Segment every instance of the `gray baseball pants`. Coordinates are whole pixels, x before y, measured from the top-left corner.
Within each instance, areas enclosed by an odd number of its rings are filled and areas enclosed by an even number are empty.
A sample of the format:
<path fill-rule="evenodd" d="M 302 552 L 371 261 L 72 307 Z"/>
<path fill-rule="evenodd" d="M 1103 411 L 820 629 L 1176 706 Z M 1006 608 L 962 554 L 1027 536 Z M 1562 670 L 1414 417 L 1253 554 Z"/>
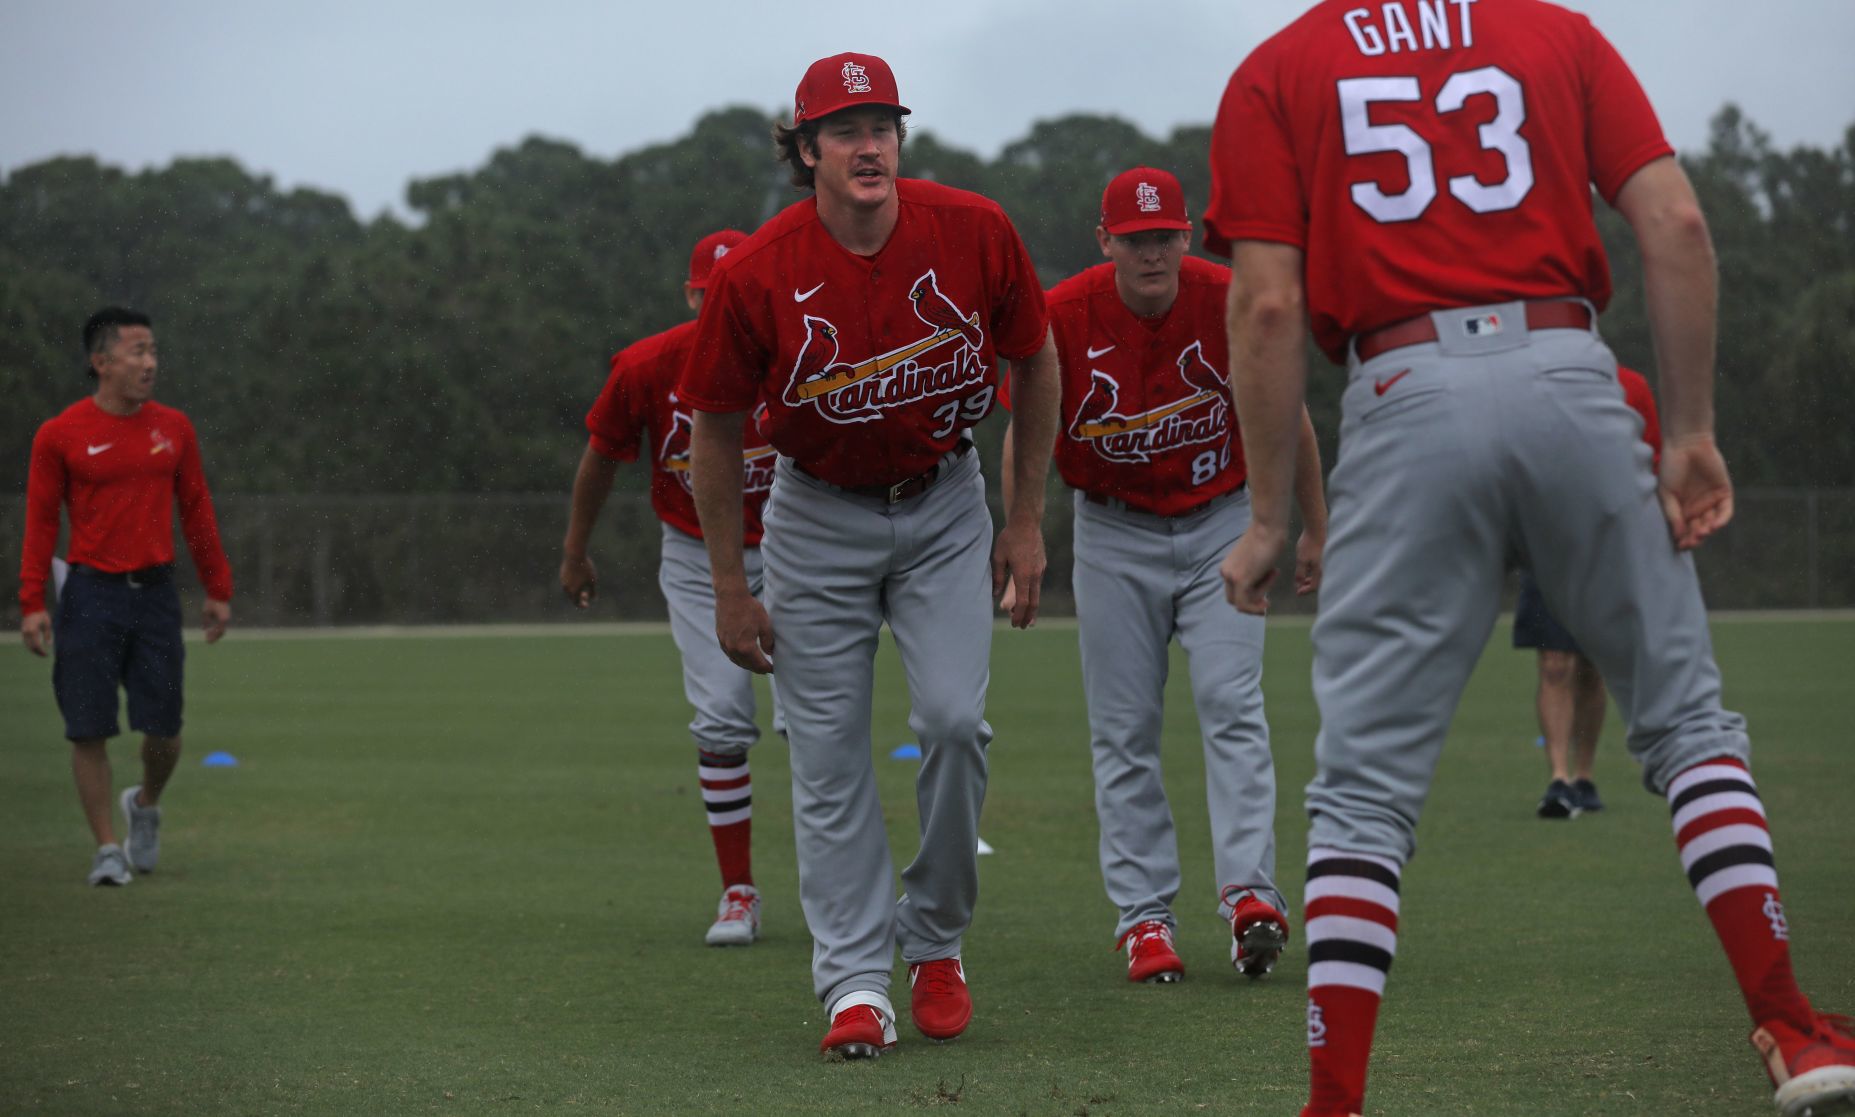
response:
<path fill-rule="evenodd" d="M 668 607 L 672 635 L 681 657 L 686 698 L 695 712 L 689 731 L 700 749 L 728 757 L 746 752 L 758 740 L 753 674 L 730 661 L 716 639 L 714 596 L 705 542 L 667 524 L 663 524 L 659 583 Z M 757 547 L 743 551 L 750 591 L 763 598 L 762 560 Z M 774 694 L 774 729 L 782 728 L 782 711 Z"/>
<path fill-rule="evenodd" d="M 942 458 L 943 475 L 927 492 L 894 505 L 829 486 L 780 459 L 765 516 L 764 559 L 775 640 L 775 684 L 788 724 L 801 904 L 814 941 L 814 991 L 827 1007 L 851 991 L 888 992 L 896 944 L 909 964 L 954 957 L 972 917 L 978 889 L 976 846 L 992 731 L 983 719 L 992 633 L 989 560 L 992 528 L 976 454 Z M 902 873 L 899 901 L 872 761 L 872 690 L 879 631 L 886 620 L 897 643 L 911 699 L 910 725 L 923 753 L 916 786 L 921 841 L 916 858 Z"/>
<path fill-rule="evenodd" d="M 1275 779 L 1261 687 L 1264 620 L 1237 612 L 1225 600 L 1219 564 L 1251 522 L 1248 493 L 1238 490 L 1187 516 L 1164 517 L 1075 496 L 1073 579 L 1100 830 L 1099 855 L 1106 892 L 1118 910 L 1117 939 L 1145 920 L 1175 923 L 1171 907 L 1182 885 L 1177 840 L 1162 778 L 1161 737 L 1170 640 L 1176 636 L 1188 657 L 1193 695 L 1202 737 L 1219 915 L 1228 919 L 1231 909 L 1220 900 L 1226 886 L 1252 890 L 1279 909 L 1286 910 L 1275 882 Z"/>
<path fill-rule="evenodd" d="M 1629 729 L 1628 746 L 1644 769 L 1644 784 L 1659 795 L 1673 775 L 1706 758 L 1750 756 L 1742 717 L 1723 709 L 1708 624 L 1691 556 L 1676 551 L 1658 504 L 1640 417 L 1624 402 L 1613 354 L 1592 329 L 1527 330 L 1520 303 L 1433 313 L 1440 339 L 1350 362 L 1338 460 L 1330 479 L 1331 520 L 1319 617 L 1314 627 L 1314 689 L 1323 722 L 1316 745 L 1317 773 L 1307 791 L 1311 845 L 1408 859 L 1415 851 L 1413 834 L 1453 712 L 1496 618 L 1507 557 L 1520 556 L 1531 566 L 1547 602 L 1606 678 Z M 1500 331 L 1485 329 L 1489 313 L 1499 315 Z"/>

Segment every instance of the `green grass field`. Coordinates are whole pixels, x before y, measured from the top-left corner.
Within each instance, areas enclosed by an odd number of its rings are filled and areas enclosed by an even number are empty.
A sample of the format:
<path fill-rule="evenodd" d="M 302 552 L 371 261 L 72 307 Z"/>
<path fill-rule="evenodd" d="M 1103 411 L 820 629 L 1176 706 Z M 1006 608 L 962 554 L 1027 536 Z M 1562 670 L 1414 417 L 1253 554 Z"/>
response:
<path fill-rule="evenodd" d="M 764 940 L 747 951 L 702 946 L 717 891 L 672 645 L 661 633 L 231 640 L 190 652 L 188 756 L 169 791 L 161 871 L 122 890 L 85 887 L 89 856 L 44 663 L 16 650 L 0 666 L 0 1112 L 93 1114 L 656 1113 L 1294 1114 L 1304 1095 L 1304 955 L 1298 937 L 1275 976 L 1253 984 L 1232 974 L 1209 871 L 1201 761 L 1181 661 L 1176 661 L 1164 750 L 1185 859 L 1180 986 L 1128 986 L 1097 872 L 1087 738 L 1072 629 L 998 634 L 990 711 L 996 729 L 980 908 L 964 954 L 978 1010 L 967 1036 L 945 1047 L 927 1043 L 903 1020 L 901 1046 L 875 1063 L 828 1066 L 815 1053 L 825 1021 L 809 990 L 810 945 L 796 899 L 785 747 L 774 737 L 754 752 L 757 874 L 766 899 Z M 1533 730 L 1530 657 L 1498 647 L 1474 678 L 1445 755 L 1405 883 L 1405 930 L 1380 1026 L 1369 1114 L 1765 1114 L 1771 1102 L 1728 971 L 1675 859 L 1665 806 L 1639 790 L 1612 714 L 1599 767 L 1610 810 L 1568 823 L 1541 823 L 1531 812 L 1546 775 Z M 1731 702 L 1751 720 L 1803 982 L 1825 1009 L 1855 1010 L 1855 911 L 1848 824 L 1855 621 L 1722 621 L 1715 630 Z M 1269 633 L 1267 690 L 1280 776 L 1280 878 L 1298 900 L 1313 730 L 1306 628 L 1281 625 Z M 878 765 L 898 865 L 914 851 L 913 765 L 886 758 L 907 737 L 905 696 L 891 648 L 879 670 Z M 115 747 L 119 787 L 138 771 L 126 740 Z M 234 752 L 237 769 L 201 768 L 210 750 Z"/>

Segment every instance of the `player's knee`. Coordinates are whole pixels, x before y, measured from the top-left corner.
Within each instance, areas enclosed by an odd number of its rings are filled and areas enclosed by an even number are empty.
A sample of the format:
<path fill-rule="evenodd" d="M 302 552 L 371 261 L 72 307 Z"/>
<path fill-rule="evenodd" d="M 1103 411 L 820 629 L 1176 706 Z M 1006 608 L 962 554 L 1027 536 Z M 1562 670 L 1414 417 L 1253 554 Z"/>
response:
<path fill-rule="evenodd" d="M 1571 684 L 1576 673 L 1579 657 L 1574 653 L 1546 649 L 1542 649 L 1539 654 L 1539 677 L 1542 684 L 1557 687 L 1565 687 Z"/>
<path fill-rule="evenodd" d="M 979 744 L 983 722 L 982 709 L 944 705 L 928 709 L 917 709 L 910 714 L 910 726 L 922 742 L 953 743 L 975 742 Z"/>

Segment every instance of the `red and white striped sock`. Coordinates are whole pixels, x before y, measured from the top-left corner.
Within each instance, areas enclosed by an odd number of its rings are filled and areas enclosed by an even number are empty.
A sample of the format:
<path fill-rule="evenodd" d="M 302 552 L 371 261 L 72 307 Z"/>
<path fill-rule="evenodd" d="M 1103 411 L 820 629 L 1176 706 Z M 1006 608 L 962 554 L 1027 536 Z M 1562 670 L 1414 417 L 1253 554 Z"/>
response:
<path fill-rule="evenodd" d="M 1811 1007 L 1795 982 L 1789 952 L 1789 931 L 1781 902 L 1771 840 L 1762 803 L 1745 763 L 1735 759 L 1719 758 L 1690 767 L 1670 782 L 1667 791 L 1681 863 L 1725 950 L 1755 1025 L 1779 1019 L 1808 1032 L 1814 1019 Z"/>
<path fill-rule="evenodd" d="M 1307 1039 L 1310 1055 L 1310 1099 L 1303 1115 L 1352 1114 L 1364 1111 L 1365 1082 L 1378 1010 L 1395 952 L 1399 912 L 1400 865 L 1390 858 L 1318 847 L 1310 849 L 1303 915 L 1308 952 L 1308 998 Z"/>
<path fill-rule="evenodd" d="M 752 885 L 751 856 L 751 776 L 746 754 L 724 755 L 699 750 L 699 774 L 702 794 L 724 888 L 737 884 Z"/>

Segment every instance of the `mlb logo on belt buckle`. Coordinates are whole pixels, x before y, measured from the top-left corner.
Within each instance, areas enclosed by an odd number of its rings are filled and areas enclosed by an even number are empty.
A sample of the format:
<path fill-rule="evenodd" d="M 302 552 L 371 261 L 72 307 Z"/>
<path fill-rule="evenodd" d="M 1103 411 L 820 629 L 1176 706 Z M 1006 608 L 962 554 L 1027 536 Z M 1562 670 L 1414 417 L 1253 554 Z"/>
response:
<path fill-rule="evenodd" d="M 1500 333 L 1502 329 L 1502 323 L 1499 315 L 1493 313 L 1466 318 L 1463 323 L 1464 330 L 1469 337 L 1478 337 L 1489 336 Z"/>

